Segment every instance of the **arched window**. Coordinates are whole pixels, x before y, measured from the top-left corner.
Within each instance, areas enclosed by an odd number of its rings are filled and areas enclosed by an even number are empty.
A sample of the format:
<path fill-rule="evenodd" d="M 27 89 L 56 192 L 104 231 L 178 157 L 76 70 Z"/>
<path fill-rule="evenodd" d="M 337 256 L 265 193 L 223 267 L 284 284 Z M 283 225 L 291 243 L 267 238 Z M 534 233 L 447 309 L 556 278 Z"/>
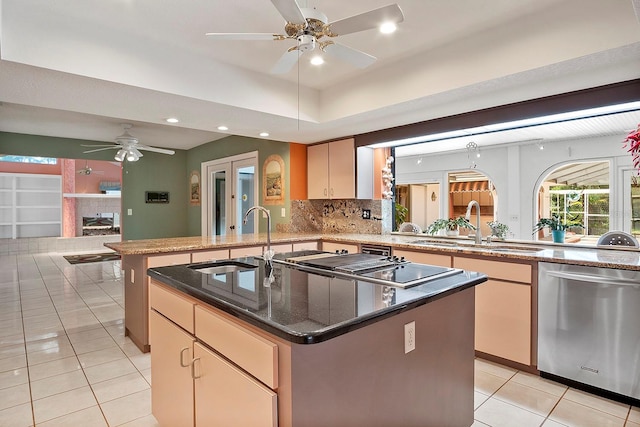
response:
<path fill-rule="evenodd" d="M 552 171 L 543 181 L 538 191 L 538 206 L 536 222 L 542 218 L 550 218 L 557 217 L 560 223 L 566 226 L 565 243 L 594 243 L 599 236 L 609 231 L 610 225 L 609 210 L 610 182 L 608 161 L 565 164 Z M 546 228 L 536 234 L 537 240 L 551 240 L 550 229 Z"/>

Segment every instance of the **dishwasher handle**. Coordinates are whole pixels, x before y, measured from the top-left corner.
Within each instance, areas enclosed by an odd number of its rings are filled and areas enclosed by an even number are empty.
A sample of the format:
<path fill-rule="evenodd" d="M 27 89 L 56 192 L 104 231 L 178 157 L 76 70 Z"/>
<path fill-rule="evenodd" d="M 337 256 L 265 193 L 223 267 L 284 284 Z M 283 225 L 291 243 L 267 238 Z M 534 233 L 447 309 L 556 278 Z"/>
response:
<path fill-rule="evenodd" d="M 640 283 L 638 281 L 621 278 L 612 278 L 592 275 L 579 273 L 575 273 L 556 271 L 549 271 L 546 273 L 550 276 L 559 278 L 586 282 L 619 286 L 631 286 L 640 287 Z"/>

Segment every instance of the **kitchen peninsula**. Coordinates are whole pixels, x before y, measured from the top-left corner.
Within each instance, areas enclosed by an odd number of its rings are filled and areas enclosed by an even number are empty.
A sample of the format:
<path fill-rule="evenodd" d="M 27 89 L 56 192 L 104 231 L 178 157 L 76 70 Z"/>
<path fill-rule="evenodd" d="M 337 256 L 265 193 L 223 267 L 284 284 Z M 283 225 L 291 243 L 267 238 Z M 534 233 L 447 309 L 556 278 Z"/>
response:
<path fill-rule="evenodd" d="M 316 270 L 286 261 L 287 253 L 273 262 L 271 283 L 264 281 L 270 270 L 259 256 L 190 265 L 150 268 L 150 341 L 152 348 L 152 410 L 161 425 L 204 425 L 291 426 L 387 426 L 392 425 L 449 426 L 470 426 L 473 422 L 474 322 L 474 286 L 488 280 L 484 274 L 449 269 L 434 275 L 432 280 L 404 288 L 381 285 L 364 276 L 354 279 L 340 272 Z M 358 253 L 354 258 L 337 255 L 323 259 L 361 259 Z M 304 255 L 320 251 L 298 251 L 293 254 Z"/>

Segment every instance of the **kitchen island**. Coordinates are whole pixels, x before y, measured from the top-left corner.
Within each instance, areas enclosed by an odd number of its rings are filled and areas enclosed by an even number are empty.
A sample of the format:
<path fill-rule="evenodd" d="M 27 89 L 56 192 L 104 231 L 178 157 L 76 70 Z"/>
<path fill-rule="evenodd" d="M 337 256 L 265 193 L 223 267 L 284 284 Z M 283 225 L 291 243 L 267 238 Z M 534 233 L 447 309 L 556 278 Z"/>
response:
<path fill-rule="evenodd" d="M 323 273 L 285 263 L 273 262 L 273 283 L 264 287 L 265 265 L 261 258 L 249 257 L 235 260 L 246 266 L 225 272 L 206 269 L 212 264 L 168 266 L 150 269 L 150 314 L 153 382 L 152 389 L 153 413 L 162 425 L 183 425 L 376 426 L 470 426 L 473 422 L 474 321 L 474 286 L 486 281 L 484 273 L 460 272 L 404 289 L 350 278 L 329 272 Z M 179 382 L 186 392 L 175 390 Z"/>

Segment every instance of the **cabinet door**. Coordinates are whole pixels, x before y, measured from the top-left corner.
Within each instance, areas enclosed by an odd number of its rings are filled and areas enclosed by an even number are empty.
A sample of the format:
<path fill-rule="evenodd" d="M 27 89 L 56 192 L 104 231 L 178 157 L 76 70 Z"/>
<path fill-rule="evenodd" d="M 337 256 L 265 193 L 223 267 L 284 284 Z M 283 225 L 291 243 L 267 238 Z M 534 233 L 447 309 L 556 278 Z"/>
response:
<path fill-rule="evenodd" d="M 433 265 L 445 267 L 452 267 L 452 258 L 450 255 L 446 255 L 429 253 L 412 251 L 408 251 L 399 249 L 393 249 L 393 255 L 399 257 L 405 257 L 406 260 L 413 262 L 425 264 L 429 265 Z"/>
<path fill-rule="evenodd" d="M 307 147 L 307 159 L 308 163 L 307 168 L 308 180 L 307 178 L 308 196 L 309 199 L 329 199 L 329 155 L 328 144 L 320 144 Z"/>
<path fill-rule="evenodd" d="M 195 413 L 196 425 L 201 426 L 272 427 L 277 426 L 277 394 L 260 383 L 201 344 L 197 343 L 194 345 L 195 357 Z"/>
<path fill-rule="evenodd" d="M 530 285 L 505 282 L 491 279 L 475 288 L 476 307 L 475 338 L 475 349 L 479 351 L 521 363 L 527 365 L 531 365 L 531 289 Z"/>
<path fill-rule="evenodd" d="M 151 360 L 151 372 L 153 380 L 152 393 L 152 413 L 158 421 L 161 426 L 182 427 L 194 427 L 194 406 L 193 383 L 190 363 L 193 358 L 193 346 L 195 339 L 171 322 L 154 311 L 150 311 L 150 338 L 153 345 Z"/>
<path fill-rule="evenodd" d="M 346 139 L 348 140 L 337 141 L 329 143 L 329 198 L 334 199 L 350 199 L 355 198 L 356 194 L 355 189 L 355 152 L 353 139 Z M 315 179 L 314 175 L 309 174 L 310 180 Z"/>

